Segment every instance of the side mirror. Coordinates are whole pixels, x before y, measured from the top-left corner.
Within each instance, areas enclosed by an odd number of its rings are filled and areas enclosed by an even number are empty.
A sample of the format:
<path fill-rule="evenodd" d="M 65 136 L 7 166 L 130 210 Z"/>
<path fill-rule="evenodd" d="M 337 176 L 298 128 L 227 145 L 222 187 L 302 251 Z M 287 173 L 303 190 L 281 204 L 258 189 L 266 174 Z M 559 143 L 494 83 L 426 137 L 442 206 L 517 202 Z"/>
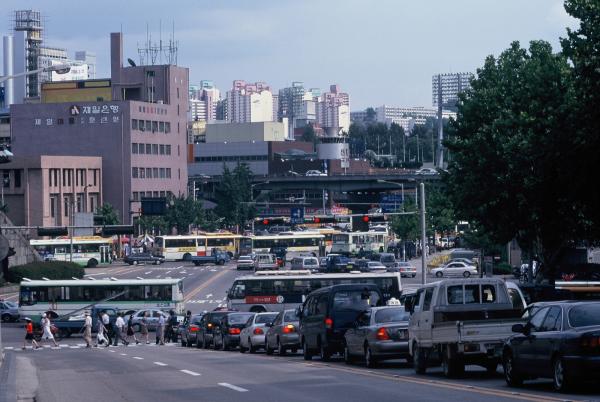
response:
<path fill-rule="evenodd" d="M 525 326 L 522 324 L 514 324 L 512 327 L 512 332 L 519 333 L 525 333 Z"/>
<path fill-rule="evenodd" d="M 302 307 L 300 306 L 296 308 L 296 315 L 299 319 L 302 318 L 303 314 Z"/>

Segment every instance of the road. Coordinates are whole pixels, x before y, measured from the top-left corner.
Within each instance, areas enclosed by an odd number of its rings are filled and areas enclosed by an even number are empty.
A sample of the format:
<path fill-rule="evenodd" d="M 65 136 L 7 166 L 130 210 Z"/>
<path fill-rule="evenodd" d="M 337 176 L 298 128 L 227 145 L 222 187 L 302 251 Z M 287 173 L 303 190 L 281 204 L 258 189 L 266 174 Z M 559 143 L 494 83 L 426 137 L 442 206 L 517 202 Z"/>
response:
<path fill-rule="evenodd" d="M 17 392 L 22 396 L 35 396 L 35 400 L 45 402 L 72 400 L 85 401 L 178 400 L 229 401 L 353 401 L 378 400 L 385 401 L 403 398 L 413 401 L 480 401 L 485 398 L 497 401 L 535 401 L 600 400 L 600 389 L 586 386 L 573 395 L 562 395 L 552 392 L 550 381 L 532 382 L 517 390 L 506 387 L 500 370 L 493 376 L 488 375 L 481 369 L 470 366 L 464 378 L 448 380 L 443 377 L 440 368 L 431 368 L 425 376 L 416 375 L 411 367 L 402 361 L 383 363 L 377 369 L 368 369 L 362 365 L 347 366 L 339 358 L 324 364 L 317 358 L 310 362 L 304 361 L 301 355 L 268 356 L 263 353 L 243 355 L 236 351 L 226 352 L 181 347 L 177 344 L 128 346 L 86 349 L 81 338 L 76 336 L 62 341 L 59 349 L 50 348 L 48 344 L 41 350 L 20 350 L 24 328 L 17 323 L 2 326 L 2 335 L 7 359 L 2 369 L 20 373 L 14 379 Z M 222 267 L 209 266 L 197 267 L 179 262 L 155 266 L 127 266 L 117 265 L 86 270 L 87 275 L 95 277 L 135 278 L 184 277 L 186 307 L 194 312 L 212 309 L 224 303 L 225 292 L 239 273 L 232 264 Z M 404 280 L 407 286 L 421 282 L 418 278 Z M 0 369 L 0 380 L 10 377 Z M 10 393 L 3 393 L 0 384 L 0 401 Z"/>

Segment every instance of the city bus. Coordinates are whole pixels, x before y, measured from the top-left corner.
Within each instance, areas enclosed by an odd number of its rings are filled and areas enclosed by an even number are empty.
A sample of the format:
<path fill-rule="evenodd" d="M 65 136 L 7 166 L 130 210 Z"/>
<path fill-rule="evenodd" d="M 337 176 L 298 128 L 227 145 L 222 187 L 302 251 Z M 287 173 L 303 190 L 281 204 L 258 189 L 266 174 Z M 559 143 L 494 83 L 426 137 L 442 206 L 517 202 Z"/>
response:
<path fill-rule="evenodd" d="M 233 283 L 227 294 L 227 306 L 231 309 L 254 312 L 277 311 L 294 308 L 303 303 L 307 295 L 314 290 L 324 287 L 339 284 L 350 284 L 365 283 L 377 285 L 381 290 L 386 301 L 393 297 L 399 300 L 402 290 L 400 273 L 362 273 L 358 272 L 327 274 L 313 274 L 309 271 L 262 271 L 252 275 L 238 277 Z"/>
<path fill-rule="evenodd" d="M 324 254 L 324 240 L 325 236 L 317 232 L 282 232 L 276 235 L 256 236 L 252 236 L 252 248 L 254 253 L 269 253 L 272 248 L 277 247 L 285 247 L 287 251 L 286 260 L 290 260 L 296 256 L 305 255 L 319 256 Z"/>
<path fill-rule="evenodd" d="M 72 261 L 80 265 L 88 267 L 95 267 L 99 265 L 108 264 L 112 263 L 113 247 L 113 239 L 96 236 L 81 236 L 72 238 Z M 30 240 L 30 244 L 44 260 L 49 261 L 53 260 L 64 261 L 71 261 L 71 239 L 68 237 L 59 237 L 59 238 L 44 240 Z"/>
<path fill-rule="evenodd" d="M 325 253 L 328 254 L 332 252 L 333 243 L 333 239 L 334 235 L 343 233 L 341 231 L 336 229 L 330 228 L 316 228 L 318 229 L 313 229 L 324 236 Z"/>
<path fill-rule="evenodd" d="M 239 247 L 242 236 L 230 233 L 200 233 L 202 234 L 182 235 L 165 235 L 156 237 L 153 246 L 153 252 L 161 255 L 167 260 L 173 261 L 178 260 L 188 260 L 193 256 L 211 256 L 213 248 L 217 248 L 228 253 L 232 257 L 240 254 Z"/>
<path fill-rule="evenodd" d="M 183 279 L 138 279 L 98 280 L 86 279 L 84 280 L 24 280 L 20 283 L 19 298 L 19 310 L 21 317 L 29 317 L 35 320 L 44 313 L 51 312 L 51 316 L 62 316 L 98 303 L 116 308 L 123 311 L 155 308 L 165 310 L 173 310 L 182 315 L 184 311 Z"/>
<path fill-rule="evenodd" d="M 361 254 L 361 250 L 364 253 L 385 251 L 389 240 L 389 235 L 385 232 L 380 232 L 371 231 L 367 232 L 351 232 L 335 234 L 333 236 L 333 243 L 331 252 L 346 255 L 357 255 Z"/>

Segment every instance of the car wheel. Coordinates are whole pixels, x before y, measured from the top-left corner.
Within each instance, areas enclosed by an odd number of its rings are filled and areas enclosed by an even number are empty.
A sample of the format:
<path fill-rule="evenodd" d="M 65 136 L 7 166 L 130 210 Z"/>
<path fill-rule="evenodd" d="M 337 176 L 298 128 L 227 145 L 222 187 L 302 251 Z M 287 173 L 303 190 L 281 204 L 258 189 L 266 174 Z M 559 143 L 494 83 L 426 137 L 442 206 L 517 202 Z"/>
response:
<path fill-rule="evenodd" d="M 197 349 L 203 348 L 203 343 L 201 344 L 199 339 L 197 337 L 196 341 L 196 345 L 195 345 Z"/>
<path fill-rule="evenodd" d="M 182 336 L 181 343 L 181 347 L 187 347 L 187 342 L 185 341 L 184 340 Z"/>
<path fill-rule="evenodd" d="M 3 322 L 7 323 L 11 321 L 12 319 L 11 315 L 9 314 L 3 314 L 1 318 Z"/>
<path fill-rule="evenodd" d="M 277 345 L 278 353 L 281 357 L 282 356 L 286 355 L 286 349 L 280 341 L 280 339 L 277 339 Z"/>
<path fill-rule="evenodd" d="M 345 342 L 344 345 L 344 353 L 343 351 L 344 362 L 347 364 L 352 364 L 354 361 L 353 357 L 351 355 L 347 344 Z"/>
<path fill-rule="evenodd" d="M 563 359 L 557 356 L 554 361 L 553 367 L 554 367 L 553 374 L 553 387 L 556 391 L 561 392 L 565 392 L 571 389 L 572 384 L 573 380 L 569 375 L 566 369 Z"/>
<path fill-rule="evenodd" d="M 324 346 L 323 342 L 319 342 L 319 353 L 321 361 L 322 361 L 326 362 L 330 360 L 331 356 L 331 352 L 329 350 L 326 346 Z"/>
<path fill-rule="evenodd" d="M 139 262 L 136 260 L 137 261 L 133 261 L 133 265 L 138 265 Z"/>
<path fill-rule="evenodd" d="M 444 275 L 443 274 L 441 271 L 437 271 L 439 272 L 436 272 L 435 276 L 439 278 L 440 278 Z"/>
<path fill-rule="evenodd" d="M 268 343 L 265 338 L 265 353 L 268 355 L 273 355 L 274 351 L 274 349 L 270 348 L 269 344 Z"/>
<path fill-rule="evenodd" d="M 227 345 L 223 336 L 221 336 L 221 349 L 224 351 L 228 351 L 229 349 L 229 345 Z"/>
<path fill-rule="evenodd" d="M 311 354 L 307 343 L 305 339 L 304 338 L 302 343 L 303 349 L 303 358 L 305 361 L 309 361 L 312 360 L 312 354 Z"/>
<path fill-rule="evenodd" d="M 505 380 L 507 384 L 512 387 L 517 387 L 523 385 L 523 380 L 516 368 L 515 365 L 514 359 L 511 352 L 506 352 L 505 355 L 503 365 Z"/>
<path fill-rule="evenodd" d="M 246 351 L 247 350 L 243 345 L 240 339 L 240 343 L 239 348 L 240 353 L 244 354 Z"/>
<path fill-rule="evenodd" d="M 415 278 L 416 276 L 416 274 L 414 274 L 413 273 L 412 278 Z"/>
<path fill-rule="evenodd" d="M 464 273 L 463 271 L 463 277 L 468 278 L 472 275 L 471 274 L 469 271 L 465 271 Z"/>
<path fill-rule="evenodd" d="M 202 345 L 204 349 L 209 349 L 210 345 L 210 343 L 204 338 L 203 337 L 203 341 Z"/>
<path fill-rule="evenodd" d="M 460 358 L 456 356 L 448 356 L 448 352 L 444 350 L 442 360 L 442 366 L 443 372 L 445 377 L 450 378 L 454 378 L 458 377 L 462 375 L 464 371 L 464 364 Z"/>
<path fill-rule="evenodd" d="M 414 369 L 417 374 L 425 374 L 427 367 L 427 358 L 425 349 L 422 348 L 415 345 L 413 348 L 413 359 Z"/>
<path fill-rule="evenodd" d="M 373 368 L 377 366 L 377 362 L 376 358 L 372 355 L 372 351 L 368 345 L 366 345 L 364 354 L 365 358 L 365 363 L 366 367 L 371 368 Z"/>
<path fill-rule="evenodd" d="M 159 260 L 155 260 L 154 263 L 154 265 L 159 265 L 160 263 L 160 261 Z"/>
<path fill-rule="evenodd" d="M 256 351 L 257 349 L 253 346 L 250 338 L 248 338 L 249 352 L 252 354 L 256 353 Z"/>

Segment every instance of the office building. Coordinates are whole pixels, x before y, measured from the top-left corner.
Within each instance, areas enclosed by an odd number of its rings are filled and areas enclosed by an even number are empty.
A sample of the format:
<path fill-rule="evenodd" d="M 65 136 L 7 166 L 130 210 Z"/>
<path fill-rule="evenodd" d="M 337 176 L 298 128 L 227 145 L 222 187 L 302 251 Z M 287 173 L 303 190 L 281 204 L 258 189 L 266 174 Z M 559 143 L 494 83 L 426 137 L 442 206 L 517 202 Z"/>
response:
<path fill-rule="evenodd" d="M 235 80 L 231 90 L 227 91 L 227 121 L 235 123 L 261 122 L 274 121 L 273 110 L 273 97 L 269 86 L 263 82 L 258 82 L 251 84 L 241 80 Z"/>
<path fill-rule="evenodd" d="M 441 96 L 442 108 L 444 109 L 456 112 L 457 110 L 458 94 L 470 88 L 470 82 L 474 75 L 468 72 L 464 72 L 458 73 L 437 74 L 432 77 L 432 105 L 437 108 L 438 106 L 438 100 Z"/>
<path fill-rule="evenodd" d="M 87 72 L 88 74 L 87 79 L 96 79 L 96 54 L 92 52 L 87 51 L 75 51 L 75 60 L 87 65 Z"/>
<path fill-rule="evenodd" d="M 425 124 L 427 119 L 433 119 L 437 118 L 437 110 L 432 108 L 418 107 L 397 107 L 385 105 L 380 106 L 375 108 L 375 121 L 387 124 L 395 123 L 403 127 L 404 131 L 408 134 L 415 125 L 421 125 Z M 442 113 L 442 118 L 456 118 L 456 113 L 445 109 Z M 366 110 L 364 113 L 366 119 Z"/>

